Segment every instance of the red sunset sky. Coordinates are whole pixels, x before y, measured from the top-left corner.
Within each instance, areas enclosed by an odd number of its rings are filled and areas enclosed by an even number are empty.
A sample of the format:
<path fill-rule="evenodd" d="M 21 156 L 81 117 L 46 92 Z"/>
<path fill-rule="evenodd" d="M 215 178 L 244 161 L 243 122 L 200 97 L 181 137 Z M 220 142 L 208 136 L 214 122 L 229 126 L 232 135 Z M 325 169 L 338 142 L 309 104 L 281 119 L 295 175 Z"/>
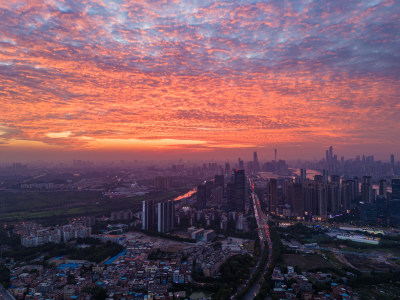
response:
<path fill-rule="evenodd" d="M 339 155 L 371 154 L 388 161 L 390 152 L 400 157 L 400 3 L 393 0 L 274 1 L 165 1 L 8 0 L 0 2 L 0 159 L 5 161 L 43 159 L 48 160 L 80 158 L 93 159 L 233 158 L 251 156 L 252 151 L 259 151 L 261 159 L 272 159 L 274 146 L 278 148 L 281 157 L 287 159 L 323 157 L 325 148 L 333 144 Z"/>

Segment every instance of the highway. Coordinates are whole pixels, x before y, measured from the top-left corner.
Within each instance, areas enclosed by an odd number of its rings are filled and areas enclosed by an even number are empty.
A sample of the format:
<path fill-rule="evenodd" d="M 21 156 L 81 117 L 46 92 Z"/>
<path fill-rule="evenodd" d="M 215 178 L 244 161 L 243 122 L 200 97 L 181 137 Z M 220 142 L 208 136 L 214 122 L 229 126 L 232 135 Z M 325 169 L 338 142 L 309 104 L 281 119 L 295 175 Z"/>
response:
<path fill-rule="evenodd" d="M 0 283 L 0 300 L 15 300 L 15 299 Z"/>
<path fill-rule="evenodd" d="M 266 265 L 264 266 L 263 273 L 257 280 L 256 282 L 250 289 L 243 298 L 245 300 L 251 300 L 257 295 L 259 291 L 261 286 L 262 276 L 270 265 L 272 257 L 272 244 L 271 242 L 268 221 L 268 216 L 265 215 L 261 208 L 261 206 L 257 195 L 254 191 L 254 187 L 251 181 L 250 185 L 252 188 L 252 196 L 254 212 L 258 227 L 258 231 L 261 245 L 263 246 L 266 241 L 268 245 L 268 250 L 266 248 L 264 251 L 268 251 L 268 258 Z"/>

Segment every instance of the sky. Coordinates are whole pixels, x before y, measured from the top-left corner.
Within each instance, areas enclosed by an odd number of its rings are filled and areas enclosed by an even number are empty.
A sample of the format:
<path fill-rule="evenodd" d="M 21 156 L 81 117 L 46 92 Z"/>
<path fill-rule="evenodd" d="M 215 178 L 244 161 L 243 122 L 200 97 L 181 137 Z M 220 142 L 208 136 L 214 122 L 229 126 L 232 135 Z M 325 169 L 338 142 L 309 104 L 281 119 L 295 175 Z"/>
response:
<path fill-rule="evenodd" d="M 224 1 L 195 0 L 189 1 L 167 0 L 154 1 L 102 0 L 7 0 L 0 3 L 0 160 L 26 160 L 31 159 L 136 157 L 141 158 L 197 157 L 212 158 L 234 157 L 257 150 L 272 159 L 275 146 L 286 159 L 324 157 L 324 150 L 332 144 L 343 155 L 374 154 L 388 160 L 390 153 L 400 154 L 400 2 L 393 0 L 337 0 L 333 1 L 289 0 L 254 1 L 248 0 Z"/>

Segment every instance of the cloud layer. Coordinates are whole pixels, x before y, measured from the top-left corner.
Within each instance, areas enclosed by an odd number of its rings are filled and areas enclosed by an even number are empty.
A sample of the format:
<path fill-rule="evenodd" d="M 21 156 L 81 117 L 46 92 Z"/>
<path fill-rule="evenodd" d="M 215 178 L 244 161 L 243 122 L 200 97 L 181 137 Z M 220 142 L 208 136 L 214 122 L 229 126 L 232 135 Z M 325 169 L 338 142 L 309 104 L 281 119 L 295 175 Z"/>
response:
<path fill-rule="evenodd" d="M 66 0 L 9 0 L 0 2 L 0 148 L 32 142 L 72 149 L 100 149 L 120 147 L 173 149 L 177 147 L 193 149 L 239 147 L 262 147 L 274 144 L 331 143 L 353 145 L 382 143 L 393 148 L 399 147 L 400 125 L 400 4 L 393 0 L 323 1 L 302 0 L 244 1 L 220 1 L 194 0 L 190 1 Z"/>

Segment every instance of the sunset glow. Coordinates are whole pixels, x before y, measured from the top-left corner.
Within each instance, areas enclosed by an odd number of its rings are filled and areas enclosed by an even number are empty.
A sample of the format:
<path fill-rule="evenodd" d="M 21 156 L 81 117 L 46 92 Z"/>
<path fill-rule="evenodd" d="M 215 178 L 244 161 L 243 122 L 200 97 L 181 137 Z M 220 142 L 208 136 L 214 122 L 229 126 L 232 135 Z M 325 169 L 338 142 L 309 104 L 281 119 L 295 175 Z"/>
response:
<path fill-rule="evenodd" d="M 400 4 L 393 0 L 275 1 L 154 1 L 10 0 L 0 2 L 0 152 L 32 148 L 50 151 L 106 151 L 110 150 L 211 152 L 216 150 L 265 148 L 278 146 L 291 147 L 318 145 L 313 154 L 321 152 L 322 146 L 332 144 L 345 148 L 355 147 L 360 151 L 398 152 L 400 145 Z"/>

